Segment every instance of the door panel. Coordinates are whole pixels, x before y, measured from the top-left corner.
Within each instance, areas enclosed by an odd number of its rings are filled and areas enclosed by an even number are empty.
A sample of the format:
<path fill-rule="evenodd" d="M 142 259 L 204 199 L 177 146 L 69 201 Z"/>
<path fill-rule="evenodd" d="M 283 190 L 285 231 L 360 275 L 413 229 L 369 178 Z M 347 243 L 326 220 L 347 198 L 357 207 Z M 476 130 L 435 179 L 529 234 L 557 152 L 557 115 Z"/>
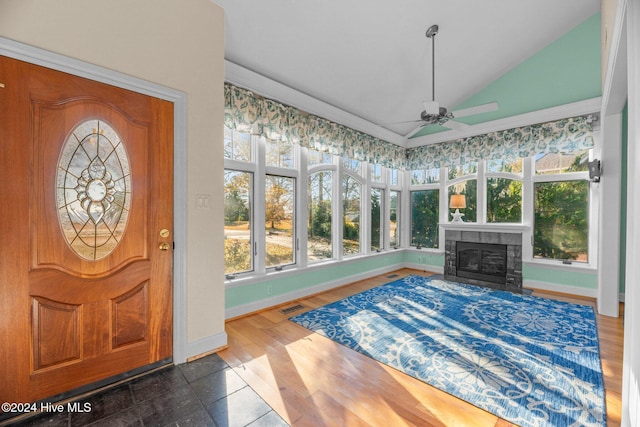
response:
<path fill-rule="evenodd" d="M 2 147 L 0 166 L 1 199 L 0 207 L 0 361 L 0 401 L 27 402 L 52 396 L 172 357 L 172 235 L 159 235 L 162 229 L 173 230 L 173 105 L 165 101 L 0 56 L 0 133 Z"/>

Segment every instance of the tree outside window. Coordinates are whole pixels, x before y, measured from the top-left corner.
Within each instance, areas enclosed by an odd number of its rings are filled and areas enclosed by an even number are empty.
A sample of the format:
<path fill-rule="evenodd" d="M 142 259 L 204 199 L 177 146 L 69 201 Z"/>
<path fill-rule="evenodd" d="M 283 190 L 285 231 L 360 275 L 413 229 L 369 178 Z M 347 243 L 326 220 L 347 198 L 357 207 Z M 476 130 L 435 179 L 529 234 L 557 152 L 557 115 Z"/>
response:
<path fill-rule="evenodd" d="M 267 175 L 265 183 L 265 221 L 266 243 L 266 257 L 265 264 L 266 268 L 281 265 L 292 264 L 295 262 L 294 253 L 294 211 L 295 178 Z"/>
<path fill-rule="evenodd" d="M 411 204 L 411 246 L 418 246 L 428 248 L 438 248 L 439 244 L 439 189 L 431 189 L 429 190 L 412 191 L 410 194 Z"/>
<path fill-rule="evenodd" d="M 252 183 L 252 174 L 248 172 L 225 170 L 224 176 L 225 186 L 224 212 L 225 254 L 225 275 L 253 270 L 252 245 L 251 203 Z"/>
<path fill-rule="evenodd" d="M 307 241 L 307 247 L 308 261 L 312 262 L 322 260 L 333 258 L 332 241 L 332 172 L 328 171 L 323 171 L 310 174 L 308 180 L 308 186 L 307 191 L 308 197 L 307 210 L 308 208 Z"/>

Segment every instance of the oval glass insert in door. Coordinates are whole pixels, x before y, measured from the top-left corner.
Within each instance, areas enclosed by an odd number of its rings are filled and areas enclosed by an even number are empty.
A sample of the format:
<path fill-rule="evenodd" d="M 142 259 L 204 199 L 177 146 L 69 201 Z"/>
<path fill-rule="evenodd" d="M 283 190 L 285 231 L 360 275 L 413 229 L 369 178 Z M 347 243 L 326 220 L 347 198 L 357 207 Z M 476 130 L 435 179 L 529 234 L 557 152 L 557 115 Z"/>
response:
<path fill-rule="evenodd" d="M 131 182 L 129 162 L 125 147 L 115 130 L 106 122 L 94 119 L 82 122 L 73 129 L 65 141 L 59 158 L 56 185 L 56 204 L 60 226 L 65 239 L 69 246 L 77 255 L 86 260 L 93 261 L 101 259 L 112 253 L 123 237 L 126 228 L 131 202 Z"/>

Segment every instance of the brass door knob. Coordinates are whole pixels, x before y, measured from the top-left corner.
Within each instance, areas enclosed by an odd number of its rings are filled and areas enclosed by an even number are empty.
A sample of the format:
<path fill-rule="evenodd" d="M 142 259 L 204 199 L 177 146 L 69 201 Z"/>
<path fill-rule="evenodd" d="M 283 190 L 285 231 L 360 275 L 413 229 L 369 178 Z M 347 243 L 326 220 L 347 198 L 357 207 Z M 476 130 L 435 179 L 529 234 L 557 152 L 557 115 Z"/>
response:
<path fill-rule="evenodd" d="M 168 251 L 170 247 L 169 243 L 164 242 L 159 244 L 159 249 L 162 251 Z"/>

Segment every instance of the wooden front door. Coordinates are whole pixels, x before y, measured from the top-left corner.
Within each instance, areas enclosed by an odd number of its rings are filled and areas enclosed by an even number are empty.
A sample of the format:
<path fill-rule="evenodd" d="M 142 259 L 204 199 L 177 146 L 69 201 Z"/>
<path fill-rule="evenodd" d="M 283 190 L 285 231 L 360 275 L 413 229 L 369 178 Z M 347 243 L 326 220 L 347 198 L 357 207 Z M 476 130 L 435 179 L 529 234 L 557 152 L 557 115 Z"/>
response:
<path fill-rule="evenodd" d="M 157 362 L 171 360 L 172 349 L 173 103 L 0 56 L 0 401 L 5 402 L 30 402 L 56 395 Z"/>

